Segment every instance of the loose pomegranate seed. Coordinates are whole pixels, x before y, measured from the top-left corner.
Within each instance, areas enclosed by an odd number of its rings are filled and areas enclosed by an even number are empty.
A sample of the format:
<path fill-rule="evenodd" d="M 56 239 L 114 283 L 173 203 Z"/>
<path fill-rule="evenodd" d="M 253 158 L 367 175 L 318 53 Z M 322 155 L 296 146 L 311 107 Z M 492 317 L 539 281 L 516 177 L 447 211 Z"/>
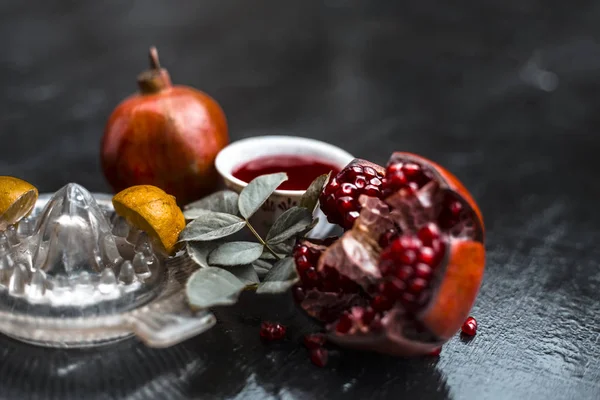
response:
<path fill-rule="evenodd" d="M 353 165 L 345 168 L 335 177 L 331 179 L 324 189 L 320 197 L 320 205 L 329 222 L 337 224 L 341 226 L 345 229 L 350 229 L 358 217 L 361 208 L 358 202 L 358 198 L 363 194 L 373 197 L 381 197 L 381 188 L 383 176 L 377 172 L 374 168 L 366 166 Z"/>
<path fill-rule="evenodd" d="M 476 334 L 477 328 L 477 322 L 474 317 L 469 316 L 465 322 L 463 324 L 461 328 L 462 333 L 468 336 L 473 336 Z"/>
<path fill-rule="evenodd" d="M 271 341 L 280 340 L 284 338 L 286 331 L 286 327 L 278 323 L 268 322 L 266 321 L 261 323 L 260 334 L 261 338 Z"/>
<path fill-rule="evenodd" d="M 343 313 L 340 317 L 335 329 L 339 333 L 344 334 L 348 332 L 349 332 L 353 325 L 353 322 L 350 315 L 347 313 Z"/>
<path fill-rule="evenodd" d="M 315 334 L 308 334 L 304 336 L 304 340 L 303 341 L 305 346 L 309 349 L 314 349 L 322 347 L 325 344 L 326 340 L 325 336 L 322 334 L 317 333 Z"/>
<path fill-rule="evenodd" d="M 313 364 L 314 364 L 319 367 L 325 367 L 328 361 L 328 351 L 321 347 L 320 348 L 312 349 L 310 352 L 310 358 Z"/>

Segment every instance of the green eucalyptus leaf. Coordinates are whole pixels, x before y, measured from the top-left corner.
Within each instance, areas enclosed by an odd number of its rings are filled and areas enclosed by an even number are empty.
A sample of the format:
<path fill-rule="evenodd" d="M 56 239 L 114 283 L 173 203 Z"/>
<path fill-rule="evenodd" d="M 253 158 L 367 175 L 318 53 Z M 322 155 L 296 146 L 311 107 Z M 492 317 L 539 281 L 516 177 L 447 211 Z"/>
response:
<path fill-rule="evenodd" d="M 264 260 L 269 260 L 274 261 L 278 258 L 269 251 L 265 249 L 261 255 L 259 259 Z"/>
<path fill-rule="evenodd" d="M 190 211 L 189 215 L 193 215 L 192 210 L 199 210 L 199 209 L 212 211 L 225 213 L 233 215 L 238 215 L 238 200 L 239 196 L 236 192 L 229 190 L 222 190 L 224 191 L 219 191 L 205 197 L 189 204 L 184 207 L 184 215 L 187 215 L 186 211 Z"/>
<path fill-rule="evenodd" d="M 209 241 L 222 238 L 234 234 L 246 226 L 246 221 L 238 217 L 229 214 L 211 211 L 201 215 L 197 218 L 188 224 L 180 234 L 179 241 Z"/>
<path fill-rule="evenodd" d="M 273 264 L 264 260 L 260 259 L 253 261 L 252 265 L 257 274 L 260 279 L 262 279 L 267 275 L 269 271 L 273 266 Z"/>
<path fill-rule="evenodd" d="M 282 293 L 286 291 L 296 283 L 299 279 L 296 270 L 293 258 L 288 257 L 277 262 L 271 269 L 258 287 L 256 292 L 259 294 L 271 294 Z"/>
<path fill-rule="evenodd" d="M 313 219 L 312 214 L 313 213 L 306 208 L 300 207 L 292 207 L 280 215 L 273 224 L 266 237 L 266 242 L 270 245 L 280 243 L 303 231 L 311 224 Z"/>
<path fill-rule="evenodd" d="M 186 220 L 191 221 L 196 219 L 203 215 L 209 214 L 213 213 L 213 211 L 204 209 L 197 208 L 193 208 L 193 209 L 184 210 L 183 213 Z"/>
<path fill-rule="evenodd" d="M 295 241 L 293 240 L 287 240 L 287 241 L 276 244 L 269 246 L 280 256 L 285 257 L 291 254 Z"/>
<path fill-rule="evenodd" d="M 195 309 L 204 309 L 215 306 L 224 305 L 231 305 L 236 303 L 240 293 L 243 291 L 246 285 L 233 274 L 225 269 L 214 267 L 200 269 L 193 273 L 186 285 L 186 296 L 191 307 Z"/>
<path fill-rule="evenodd" d="M 203 268 L 207 268 L 210 267 L 208 260 L 208 255 L 216 248 L 221 244 L 219 240 L 214 242 L 186 242 L 186 250 L 190 258 L 198 265 Z"/>
<path fill-rule="evenodd" d="M 312 220 L 312 222 L 301 232 L 300 232 L 299 236 L 306 236 L 319 222 L 319 218 L 317 217 Z"/>
<path fill-rule="evenodd" d="M 244 265 L 229 266 L 224 269 L 230 272 L 238 278 L 246 287 L 251 286 L 257 285 L 260 281 L 259 277 L 252 264 L 246 264 Z"/>
<path fill-rule="evenodd" d="M 237 242 L 230 242 L 222 244 L 209 254 L 208 260 L 211 265 L 222 265 L 227 266 L 249 264 L 258 259 L 262 254 L 264 246 L 260 243 L 252 242 L 239 241 Z"/>
<path fill-rule="evenodd" d="M 311 212 L 313 212 L 318 202 L 321 193 L 325 185 L 329 180 L 331 174 L 331 173 L 321 175 L 314 180 L 309 186 L 305 192 L 302 196 L 300 202 L 300 207 L 303 207 L 307 209 Z"/>
<path fill-rule="evenodd" d="M 239 196 L 238 205 L 240 213 L 244 218 L 249 219 L 263 204 L 267 199 L 277 188 L 280 184 L 288 179 L 286 173 L 274 173 L 260 176 L 252 180 L 241 192 Z"/>

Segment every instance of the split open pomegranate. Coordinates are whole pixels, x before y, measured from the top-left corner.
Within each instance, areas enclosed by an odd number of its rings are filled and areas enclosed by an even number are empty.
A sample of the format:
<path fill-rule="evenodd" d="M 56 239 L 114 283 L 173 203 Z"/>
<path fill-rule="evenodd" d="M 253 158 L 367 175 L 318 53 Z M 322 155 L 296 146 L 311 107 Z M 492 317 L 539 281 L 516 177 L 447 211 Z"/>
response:
<path fill-rule="evenodd" d="M 321 196 L 321 208 L 331 221 L 336 222 L 347 230 L 341 237 L 322 240 L 304 240 L 295 245 L 294 254 L 300 282 L 293 290 L 295 299 L 308 314 L 324 322 L 329 341 L 346 346 L 399 355 L 425 355 L 438 348 L 460 329 L 474 302 L 482 279 L 485 259 L 483 222 L 480 210 L 471 196 L 457 178 L 432 161 L 410 153 L 394 153 L 386 168 L 357 158 L 328 183 Z"/>

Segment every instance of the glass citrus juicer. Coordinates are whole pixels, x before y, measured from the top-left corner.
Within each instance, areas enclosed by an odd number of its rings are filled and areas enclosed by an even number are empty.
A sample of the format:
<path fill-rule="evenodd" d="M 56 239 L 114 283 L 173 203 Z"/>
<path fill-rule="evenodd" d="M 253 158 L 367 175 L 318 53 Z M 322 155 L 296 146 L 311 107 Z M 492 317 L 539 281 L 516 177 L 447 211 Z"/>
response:
<path fill-rule="evenodd" d="M 194 264 L 180 251 L 169 256 L 169 250 L 155 237 L 157 232 L 149 228 L 145 230 L 115 212 L 111 196 L 104 194 L 92 194 L 78 184 L 70 183 L 54 193 L 37 195 L 37 190 L 26 182 L 10 177 L 0 177 L 0 294 L 0 332 L 19 340 L 39 345 L 53 347 L 87 347 L 135 336 L 150 347 L 168 347 L 205 331 L 214 325 L 215 317 L 207 310 L 192 311 L 187 303 L 184 290 L 186 281 L 194 270 Z"/>

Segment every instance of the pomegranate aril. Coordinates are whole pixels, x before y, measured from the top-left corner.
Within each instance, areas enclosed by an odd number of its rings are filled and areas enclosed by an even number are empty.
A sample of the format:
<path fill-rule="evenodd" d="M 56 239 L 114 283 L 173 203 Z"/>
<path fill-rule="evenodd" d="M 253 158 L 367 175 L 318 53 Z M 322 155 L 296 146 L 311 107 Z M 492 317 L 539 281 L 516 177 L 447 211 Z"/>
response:
<path fill-rule="evenodd" d="M 295 259 L 296 263 L 296 267 L 299 274 L 301 275 L 306 273 L 308 269 L 312 268 L 312 264 L 308 259 L 306 255 L 301 255 Z"/>
<path fill-rule="evenodd" d="M 278 323 L 266 322 L 262 322 L 260 329 L 260 335 L 263 339 L 271 341 L 278 340 L 282 339 L 285 335 L 286 331 L 286 327 Z"/>
<path fill-rule="evenodd" d="M 395 272 L 396 266 L 395 262 L 392 260 L 382 260 L 379 265 L 379 267 L 380 271 L 383 276 L 387 276 L 392 274 Z"/>
<path fill-rule="evenodd" d="M 449 209 L 450 213 L 454 216 L 458 217 L 460 214 L 463 208 L 462 204 L 458 201 L 455 201 L 450 204 Z"/>
<path fill-rule="evenodd" d="M 349 332 L 353 325 L 353 322 L 351 316 L 347 313 L 343 313 L 340 317 L 336 325 L 335 330 L 339 333 L 345 334 L 345 333 Z"/>
<path fill-rule="evenodd" d="M 395 276 L 399 279 L 406 282 L 413 274 L 414 273 L 414 269 L 410 266 L 406 265 L 402 266 L 396 270 Z"/>
<path fill-rule="evenodd" d="M 356 188 L 360 189 L 364 188 L 367 184 L 367 179 L 364 177 L 357 177 L 354 184 L 356 187 Z"/>
<path fill-rule="evenodd" d="M 371 185 L 367 185 L 364 190 L 363 193 L 369 197 L 377 197 L 377 198 L 381 195 L 381 191 L 380 190 L 377 186 Z"/>
<path fill-rule="evenodd" d="M 410 283 L 408 288 L 410 292 L 417 294 L 424 290 L 427 286 L 427 281 L 421 278 L 414 278 Z"/>
<path fill-rule="evenodd" d="M 374 310 L 379 311 L 386 311 L 392 308 L 393 306 L 393 300 L 383 295 L 377 295 L 372 299 L 371 303 L 371 306 Z"/>
<path fill-rule="evenodd" d="M 399 261 L 403 264 L 407 265 L 411 265 L 416 261 L 417 257 L 417 255 L 415 251 L 410 249 L 408 249 L 403 251 L 399 254 L 398 261 Z"/>
<path fill-rule="evenodd" d="M 345 213 L 354 210 L 356 206 L 354 201 L 352 197 L 348 196 L 343 196 L 345 197 L 338 198 L 337 201 L 337 205 L 339 209 L 340 210 Z"/>
<path fill-rule="evenodd" d="M 423 279 L 428 280 L 431 276 L 433 271 L 431 267 L 426 264 L 420 263 L 415 266 L 415 267 L 414 271 L 416 276 Z"/>
<path fill-rule="evenodd" d="M 395 240 L 400 243 L 399 244 L 400 248 L 405 249 L 417 250 L 422 246 L 422 242 L 417 238 L 413 236 L 405 235 L 404 235 Z"/>
<path fill-rule="evenodd" d="M 312 349 L 310 352 L 310 358 L 312 363 L 319 367 L 323 367 L 327 364 L 328 360 L 328 351 L 321 347 L 320 348 Z"/>
<path fill-rule="evenodd" d="M 402 170 L 406 176 L 410 178 L 414 178 L 420 176 L 421 172 L 421 167 L 418 165 L 414 163 L 407 163 L 402 166 Z"/>
<path fill-rule="evenodd" d="M 399 171 L 392 174 L 388 174 L 386 177 L 387 183 L 389 187 L 393 189 L 395 188 L 396 190 L 402 187 L 407 184 L 407 180 L 406 177 L 402 171 Z"/>
<path fill-rule="evenodd" d="M 432 248 L 428 247 L 422 247 L 419 251 L 417 259 L 422 263 L 424 263 L 431 266 L 435 265 L 436 258 L 436 254 Z"/>
<path fill-rule="evenodd" d="M 386 176 L 388 175 L 392 175 L 398 172 L 402 172 L 403 163 L 392 163 L 394 164 L 389 164 L 386 169 Z"/>
<path fill-rule="evenodd" d="M 322 347 L 325 344 L 326 340 L 325 336 L 322 334 L 317 333 L 315 334 L 308 334 L 304 336 L 303 342 L 305 346 L 309 349 L 314 349 Z"/>
<path fill-rule="evenodd" d="M 271 331 L 272 340 L 280 340 L 284 338 L 287 330 L 286 327 L 280 324 L 275 324 Z"/>
<path fill-rule="evenodd" d="M 378 173 L 372 167 L 368 167 L 368 166 L 363 168 L 364 175 L 368 177 L 374 177 L 378 176 Z"/>
<path fill-rule="evenodd" d="M 431 246 L 433 240 L 438 239 L 440 235 L 439 228 L 434 223 L 429 223 L 423 227 L 418 231 L 417 235 L 424 245 Z"/>
<path fill-rule="evenodd" d="M 308 247 L 306 246 L 301 245 L 297 245 L 294 250 L 294 256 L 297 258 L 301 256 L 303 256 L 308 257 L 311 253 Z"/>
<path fill-rule="evenodd" d="M 463 324 L 461 328 L 462 333 L 468 336 L 473 336 L 476 334 L 477 328 L 477 321 L 471 316 L 467 318 L 467 319 Z"/>
<path fill-rule="evenodd" d="M 340 188 L 341 193 L 342 193 L 347 196 L 351 196 L 355 194 L 357 187 L 354 185 L 349 183 L 345 183 L 341 185 L 341 190 Z"/>
<path fill-rule="evenodd" d="M 307 280 L 316 282 L 317 281 L 319 280 L 319 276 L 317 272 L 314 267 L 311 266 L 306 270 L 304 274 Z"/>
<path fill-rule="evenodd" d="M 400 297 L 403 292 L 406 288 L 405 283 L 397 279 L 393 279 L 382 283 L 381 282 L 379 290 L 381 294 L 388 298 L 392 299 L 396 299 Z"/>

